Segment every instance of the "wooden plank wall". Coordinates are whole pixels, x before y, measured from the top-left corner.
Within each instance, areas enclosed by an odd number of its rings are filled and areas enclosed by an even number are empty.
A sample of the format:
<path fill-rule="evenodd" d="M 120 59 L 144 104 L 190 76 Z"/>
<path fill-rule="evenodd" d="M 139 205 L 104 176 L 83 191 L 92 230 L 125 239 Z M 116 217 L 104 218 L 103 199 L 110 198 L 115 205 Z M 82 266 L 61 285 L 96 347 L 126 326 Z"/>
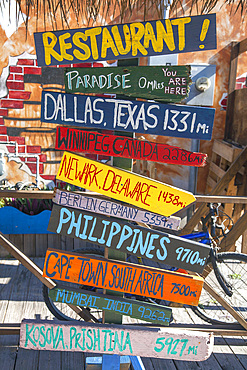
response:
<path fill-rule="evenodd" d="M 57 234 L 7 234 L 6 237 L 8 237 L 16 246 L 20 250 L 26 255 L 30 257 L 44 257 L 46 252 L 47 248 L 55 248 L 64 250 L 69 251 L 82 248 L 87 242 L 80 240 L 71 238 Z M 10 256 L 8 252 L 0 245 L 0 257 L 6 257 Z"/>

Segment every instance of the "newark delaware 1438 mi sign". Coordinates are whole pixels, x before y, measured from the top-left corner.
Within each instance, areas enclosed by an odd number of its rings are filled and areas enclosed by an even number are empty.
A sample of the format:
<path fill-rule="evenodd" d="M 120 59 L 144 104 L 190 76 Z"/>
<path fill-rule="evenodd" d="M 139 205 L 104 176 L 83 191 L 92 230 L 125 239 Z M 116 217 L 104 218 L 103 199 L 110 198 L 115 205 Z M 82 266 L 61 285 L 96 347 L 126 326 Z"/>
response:
<path fill-rule="evenodd" d="M 216 14 L 208 14 L 206 15 L 194 16 L 188 17 L 122 24 L 79 29 L 41 32 L 34 34 L 37 58 L 39 66 L 59 65 L 86 62 L 93 62 L 97 60 L 106 60 L 123 59 L 143 57 L 154 55 L 181 53 L 196 51 L 216 49 Z"/>
<path fill-rule="evenodd" d="M 132 173 L 128 171 L 121 170 L 84 157 L 67 152 L 64 152 L 56 178 L 59 180 L 84 188 L 133 205 L 165 216 L 169 216 L 177 212 L 192 203 L 196 200 L 193 194 L 184 190 L 138 175 Z"/>

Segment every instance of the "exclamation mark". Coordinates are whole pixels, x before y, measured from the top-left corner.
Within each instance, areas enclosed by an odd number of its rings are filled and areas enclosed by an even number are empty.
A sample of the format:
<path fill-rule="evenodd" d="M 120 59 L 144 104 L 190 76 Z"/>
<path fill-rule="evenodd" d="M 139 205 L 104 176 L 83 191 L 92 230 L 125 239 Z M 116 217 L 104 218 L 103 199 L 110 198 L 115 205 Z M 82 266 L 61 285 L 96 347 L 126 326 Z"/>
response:
<path fill-rule="evenodd" d="M 208 32 L 208 27 L 209 29 L 210 20 L 208 19 L 206 19 L 203 21 L 202 28 L 200 36 L 200 41 L 203 42 L 205 40 L 207 32 Z M 204 45 L 199 45 L 199 48 L 203 49 L 204 47 Z"/>

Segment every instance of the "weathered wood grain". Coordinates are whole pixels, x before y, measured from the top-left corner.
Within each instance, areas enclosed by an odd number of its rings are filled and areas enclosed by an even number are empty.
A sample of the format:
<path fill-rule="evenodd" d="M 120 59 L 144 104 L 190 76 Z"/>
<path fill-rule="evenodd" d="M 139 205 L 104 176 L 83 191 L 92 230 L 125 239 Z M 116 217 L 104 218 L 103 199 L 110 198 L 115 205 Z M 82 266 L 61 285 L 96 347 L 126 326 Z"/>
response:
<path fill-rule="evenodd" d="M 198 304 L 204 280 L 201 277 L 144 266 L 130 263 L 104 259 L 105 258 L 95 258 L 90 256 L 70 252 L 70 253 L 54 249 L 48 249 L 45 258 L 43 273 L 44 277 L 61 281 L 79 283 L 77 284 L 98 288 L 111 290 L 159 299 L 164 299 L 175 302 L 192 305 Z"/>
<path fill-rule="evenodd" d="M 122 203 L 113 202 L 107 199 L 103 199 L 98 197 L 92 197 L 87 194 L 89 193 L 76 193 L 70 192 L 63 190 L 55 189 L 54 195 L 53 202 L 61 206 L 66 206 L 71 208 L 75 208 L 82 211 L 89 211 L 97 214 L 101 214 L 107 216 L 111 216 L 127 220 L 143 223 L 154 226 L 165 227 L 163 228 L 169 229 L 178 230 L 180 223 L 181 219 L 178 217 L 166 217 L 155 214 L 151 212 L 144 211 L 140 209 L 132 207 Z"/>
<path fill-rule="evenodd" d="M 109 218 L 93 213 L 66 207 L 62 207 L 54 204 L 48 228 L 51 231 L 74 238 L 78 238 L 101 246 L 107 248 L 147 259 L 187 270 L 202 273 L 210 250 L 210 246 L 170 234 L 164 233 L 153 229 L 131 224 L 115 218 Z"/>
<path fill-rule="evenodd" d="M 182 209 L 195 201 L 195 198 L 192 193 L 171 186 L 130 172 L 109 166 L 69 152 L 64 152 L 56 178 L 59 180 L 90 190 L 133 205 L 165 216 L 169 216 L 174 213 Z"/>
<path fill-rule="evenodd" d="M 86 130 L 82 130 L 68 127 L 58 126 L 56 130 L 56 139 L 55 148 L 59 150 L 68 150 L 83 153 L 98 154 L 116 157 L 127 158 L 157 162 L 191 166 L 199 167 L 203 167 L 206 163 L 207 154 L 192 152 L 173 146 L 166 144 L 157 143 L 144 140 L 133 139 L 125 136 L 109 135 Z"/>
<path fill-rule="evenodd" d="M 169 307 L 167 307 L 150 303 L 118 297 L 111 295 L 96 293 L 87 290 L 71 288 L 67 288 L 67 285 L 59 285 L 49 291 L 49 297 L 55 302 L 69 303 L 78 306 L 86 307 L 109 311 L 109 313 L 115 313 L 115 312 L 141 320 L 162 325 L 168 326 L 170 322 L 172 311 Z"/>
<path fill-rule="evenodd" d="M 168 328 L 146 329 L 121 325 L 110 325 L 82 323 L 75 322 L 75 323 L 47 321 L 23 320 L 21 325 L 20 340 L 20 348 L 42 350 L 65 351 L 80 351 L 95 353 L 115 354 L 141 356 L 146 357 L 165 358 L 195 361 L 202 361 L 207 359 L 212 352 L 213 346 L 213 335 L 197 332 L 184 331 Z"/>

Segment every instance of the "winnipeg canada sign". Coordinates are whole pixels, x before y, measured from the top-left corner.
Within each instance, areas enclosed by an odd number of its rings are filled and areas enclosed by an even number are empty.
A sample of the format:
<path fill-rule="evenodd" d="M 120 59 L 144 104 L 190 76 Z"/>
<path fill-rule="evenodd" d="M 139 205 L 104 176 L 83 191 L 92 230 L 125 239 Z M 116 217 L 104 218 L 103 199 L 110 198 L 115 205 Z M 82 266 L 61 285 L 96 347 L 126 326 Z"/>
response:
<path fill-rule="evenodd" d="M 77 152 L 128 158 L 174 164 L 199 167 L 203 167 L 206 163 L 207 154 L 196 152 L 192 152 L 173 146 L 156 142 L 152 142 L 144 140 L 133 139 L 129 137 L 123 136 L 104 134 L 92 131 L 72 128 L 64 126 L 58 126 L 56 130 L 56 139 L 55 148 L 59 150 L 68 150 Z"/>

